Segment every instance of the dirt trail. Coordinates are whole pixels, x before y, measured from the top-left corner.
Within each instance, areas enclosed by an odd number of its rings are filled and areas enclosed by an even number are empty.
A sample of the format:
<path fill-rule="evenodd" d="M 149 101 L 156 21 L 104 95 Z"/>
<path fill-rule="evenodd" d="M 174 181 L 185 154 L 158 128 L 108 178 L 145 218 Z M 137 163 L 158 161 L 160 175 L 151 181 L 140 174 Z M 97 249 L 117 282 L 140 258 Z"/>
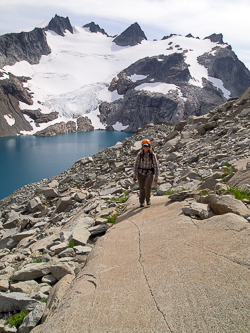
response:
<path fill-rule="evenodd" d="M 31 332 L 70 333 L 74 332 L 105 333 L 117 333 L 134 332 L 147 333 L 156 332 L 169 333 L 243 333 L 250 332 L 250 277 L 249 262 L 240 259 L 240 255 L 249 252 L 250 240 L 250 230 L 247 221 L 245 227 L 238 229 L 223 223 L 216 225 L 192 219 L 182 214 L 181 208 L 186 203 L 180 202 L 172 203 L 165 197 L 152 197 L 152 205 L 148 208 L 138 208 L 138 200 L 135 196 L 129 199 L 126 211 L 119 218 L 117 223 L 100 239 L 89 257 L 89 262 L 77 277 L 52 318 L 41 326 L 36 328 Z"/>

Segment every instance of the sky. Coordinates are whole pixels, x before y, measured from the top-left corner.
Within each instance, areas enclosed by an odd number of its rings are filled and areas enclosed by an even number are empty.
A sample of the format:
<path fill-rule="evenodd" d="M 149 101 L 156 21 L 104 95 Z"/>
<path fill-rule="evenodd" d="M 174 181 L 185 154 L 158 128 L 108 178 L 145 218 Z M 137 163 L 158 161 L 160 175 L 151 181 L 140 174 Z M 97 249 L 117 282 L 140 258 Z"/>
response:
<path fill-rule="evenodd" d="M 0 34 L 11 32 L 29 31 L 33 28 L 57 15 L 65 17 L 69 17 L 72 26 L 81 26 L 92 21 L 99 25 L 110 35 L 115 35 L 120 33 L 133 23 L 138 22 L 148 39 L 148 40 L 159 39 L 172 33 L 179 34 L 184 36 L 190 33 L 195 37 L 204 38 L 214 33 L 222 33 L 224 42 L 230 44 L 233 50 L 241 61 L 250 69 L 250 45 L 249 40 L 250 22 L 249 18 L 250 6 L 249 0 L 146 0 L 52 0 L 1 0 L 0 5 Z"/>

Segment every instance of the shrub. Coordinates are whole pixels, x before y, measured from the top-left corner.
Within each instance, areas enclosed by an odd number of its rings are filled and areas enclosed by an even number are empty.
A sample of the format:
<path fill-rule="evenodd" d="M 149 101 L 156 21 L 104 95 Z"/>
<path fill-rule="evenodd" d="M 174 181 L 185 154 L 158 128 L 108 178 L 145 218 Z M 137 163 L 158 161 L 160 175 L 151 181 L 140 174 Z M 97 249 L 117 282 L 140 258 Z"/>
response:
<path fill-rule="evenodd" d="M 22 311 L 22 312 L 15 314 L 11 315 L 7 320 L 7 322 L 11 327 L 15 327 L 17 328 L 22 324 L 23 320 L 29 313 L 29 311 Z"/>

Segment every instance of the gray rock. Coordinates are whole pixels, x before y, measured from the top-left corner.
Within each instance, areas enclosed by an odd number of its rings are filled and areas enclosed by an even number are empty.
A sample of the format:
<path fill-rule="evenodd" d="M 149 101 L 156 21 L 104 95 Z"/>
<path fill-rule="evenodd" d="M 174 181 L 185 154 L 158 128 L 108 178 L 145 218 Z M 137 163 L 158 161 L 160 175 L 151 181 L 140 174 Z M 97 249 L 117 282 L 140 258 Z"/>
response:
<path fill-rule="evenodd" d="M 249 229 L 249 223 L 242 217 L 233 213 L 227 213 L 223 215 L 217 215 L 210 218 L 201 222 L 203 223 L 199 225 L 206 229 L 213 230 L 233 230 L 239 232 L 246 229 Z"/>
<path fill-rule="evenodd" d="M 33 229 L 32 230 L 24 231 L 20 233 L 17 233 L 14 235 L 12 237 L 13 240 L 18 242 L 25 238 L 33 236 L 37 231 Z"/>
<path fill-rule="evenodd" d="M 98 202 L 95 202 L 85 208 L 84 210 L 84 214 L 85 212 L 86 214 L 95 209 L 99 204 Z"/>
<path fill-rule="evenodd" d="M 166 195 L 166 192 L 173 186 L 169 183 L 164 183 L 166 184 L 161 184 L 157 189 L 156 193 L 158 194 L 156 195 Z"/>
<path fill-rule="evenodd" d="M 35 192 L 35 194 L 42 194 L 47 198 L 54 198 L 58 196 L 58 194 L 56 190 L 55 189 L 48 186 L 49 187 L 43 187 L 39 189 L 38 188 Z"/>
<path fill-rule="evenodd" d="M 110 194 L 111 195 L 119 193 L 123 193 L 123 191 L 124 191 L 122 187 L 110 187 L 112 188 L 108 188 L 104 190 L 103 189 L 100 193 L 100 196 L 105 196 Z"/>
<path fill-rule="evenodd" d="M 35 280 L 31 280 L 31 281 L 20 282 L 16 283 L 11 283 L 10 286 L 10 291 L 13 292 L 18 292 L 25 293 L 31 295 L 39 291 L 40 289 L 39 285 Z"/>
<path fill-rule="evenodd" d="M 78 255 L 90 254 L 89 253 L 91 252 L 92 248 L 88 246 L 84 246 L 78 245 L 79 246 L 74 246 L 75 253 Z"/>
<path fill-rule="evenodd" d="M 91 236 L 94 236 L 99 235 L 105 233 L 106 233 L 106 232 L 110 227 L 108 225 L 104 224 L 100 225 L 99 225 L 89 228 L 88 230 L 91 234 Z"/>
<path fill-rule="evenodd" d="M 10 229 L 18 227 L 20 227 L 21 223 L 19 214 L 12 210 L 11 211 L 7 213 L 5 218 L 6 220 L 3 225 L 4 228 L 6 229 Z"/>
<path fill-rule="evenodd" d="M 59 199 L 56 206 L 55 213 L 58 213 L 66 211 L 68 208 L 72 203 L 72 199 L 69 197 L 64 197 L 60 199 Z"/>
<path fill-rule="evenodd" d="M 44 303 L 40 303 L 35 306 L 35 307 L 24 319 L 22 325 L 18 328 L 18 332 L 21 333 L 29 333 L 38 323 L 42 317 L 45 309 L 46 308 L 46 304 Z"/>
<path fill-rule="evenodd" d="M 8 291 L 9 287 L 9 279 L 7 275 L 5 279 L 2 279 L 2 276 L 0 279 L 0 291 L 4 292 Z"/>
<path fill-rule="evenodd" d="M 64 250 L 65 251 L 60 252 L 58 256 L 59 258 L 70 257 L 74 257 L 76 254 L 73 248 L 68 248 Z"/>
<path fill-rule="evenodd" d="M 8 229 L 4 232 L 2 232 L 2 238 L 0 240 L 0 249 L 4 249 L 6 248 L 9 241 L 12 240 L 12 236 L 13 236 L 20 231 L 20 228 L 18 227 L 16 228 Z"/>
<path fill-rule="evenodd" d="M 6 293 L 4 293 L 0 292 L 0 312 L 5 312 L 22 311 L 27 310 L 32 311 L 40 302 L 34 299 L 32 299 L 26 294 L 18 292 Z"/>
<path fill-rule="evenodd" d="M 50 248 L 51 251 L 55 252 L 55 254 L 59 254 L 60 253 L 66 249 L 67 249 L 68 245 L 68 243 L 66 242 L 62 242 L 64 243 L 61 243 L 57 245 L 55 245 L 51 247 Z"/>
<path fill-rule="evenodd" d="M 65 262 L 56 262 L 50 267 L 50 271 L 54 277 L 58 280 L 62 279 L 65 275 L 70 274 L 70 275 L 74 275 L 74 272 L 72 268 Z"/>
<path fill-rule="evenodd" d="M 87 156 L 89 157 L 85 157 L 81 159 L 80 160 L 81 164 L 84 165 L 91 163 L 93 163 L 93 159 L 92 156 Z"/>
<path fill-rule="evenodd" d="M 214 190 L 218 182 L 217 180 L 212 177 L 211 177 L 207 179 L 200 185 L 201 190 L 202 189 L 205 189 Z"/>
<path fill-rule="evenodd" d="M 48 283 L 46 284 L 52 285 L 56 283 L 57 281 L 57 279 L 51 274 L 47 275 L 46 275 L 42 277 L 42 282 L 44 283 Z"/>
<path fill-rule="evenodd" d="M 194 202 L 188 207 L 183 207 L 182 210 L 184 214 L 189 215 L 194 215 L 198 216 L 202 219 L 206 219 L 212 216 L 213 214 L 211 210 L 210 209 L 209 205 L 195 202 Z"/>
<path fill-rule="evenodd" d="M 75 228 L 72 233 L 72 240 L 76 242 L 77 244 L 82 245 L 86 245 L 88 240 L 90 236 L 91 235 L 89 231 L 84 228 Z"/>
<path fill-rule="evenodd" d="M 215 214 L 219 215 L 228 213 L 232 213 L 243 216 L 250 213 L 250 211 L 241 201 L 236 199 L 231 195 L 226 195 L 220 196 L 213 194 L 209 194 L 208 196 L 200 198 L 200 202 L 204 203 L 208 203 Z"/>
<path fill-rule="evenodd" d="M 31 280 L 39 278 L 50 273 L 50 269 L 51 263 L 49 262 L 44 262 L 46 263 L 42 263 L 28 264 L 21 269 L 21 270 L 15 272 L 12 276 L 12 280 L 15 281 L 20 281 Z"/>
<path fill-rule="evenodd" d="M 29 201 L 29 202 L 27 206 L 27 211 L 32 213 L 36 213 L 35 212 L 44 210 L 45 207 L 43 206 L 39 197 L 37 196 L 35 197 Z"/>

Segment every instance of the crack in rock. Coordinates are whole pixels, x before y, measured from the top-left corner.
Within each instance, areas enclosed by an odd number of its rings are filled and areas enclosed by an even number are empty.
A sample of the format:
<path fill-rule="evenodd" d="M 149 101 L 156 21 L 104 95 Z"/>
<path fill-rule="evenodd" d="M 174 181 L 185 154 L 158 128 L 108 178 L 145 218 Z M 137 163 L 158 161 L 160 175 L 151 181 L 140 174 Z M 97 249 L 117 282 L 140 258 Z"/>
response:
<path fill-rule="evenodd" d="M 171 328 L 163 312 L 158 305 L 152 290 L 147 277 L 144 266 L 141 260 L 141 235 L 140 230 L 137 224 L 134 222 L 130 220 L 131 223 L 134 224 L 138 231 L 139 237 L 139 258 L 138 260 L 142 268 L 143 274 L 151 295 L 154 301 L 155 305 L 157 309 L 161 314 L 163 318 L 163 319 L 167 326 L 170 332 L 170 333 L 174 333 Z"/>
<path fill-rule="evenodd" d="M 238 265 L 239 265 L 244 268 L 248 269 L 250 268 L 250 264 L 249 263 L 245 263 L 243 262 L 239 259 L 230 257 L 226 255 L 220 254 L 216 252 L 209 250 L 207 250 L 208 252 L 216 255 L 223 258 L 228 260 Z"/>

